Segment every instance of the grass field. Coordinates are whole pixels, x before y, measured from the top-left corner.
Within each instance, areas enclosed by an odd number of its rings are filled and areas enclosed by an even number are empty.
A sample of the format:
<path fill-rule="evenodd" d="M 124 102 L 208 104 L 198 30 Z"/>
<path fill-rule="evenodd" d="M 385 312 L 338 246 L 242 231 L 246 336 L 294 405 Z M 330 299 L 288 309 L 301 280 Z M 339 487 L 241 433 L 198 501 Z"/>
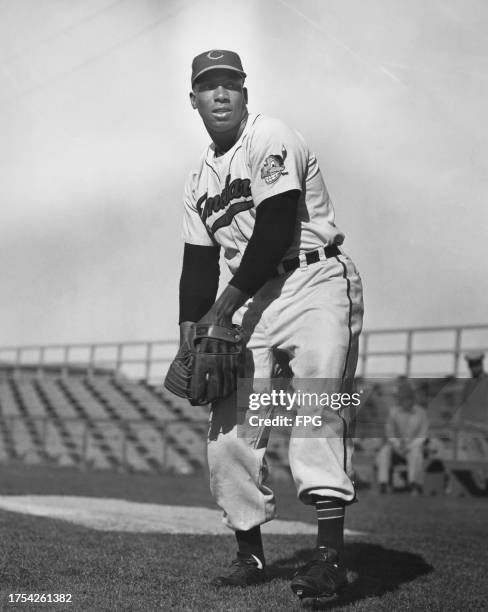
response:
<path fill-rule="evenodd" d="M 301 610 L 301 605 L 290 590 L 289 575 L 312 553 L 314 536 L 282 535 L 264 535 L 270 579 L 265 585 L 241 590 L 214 590 L 208 586 L 208 580 L 234 557 L 233 536 L 150 534 L 100 532 L 63 521 L 0 511 L 0 609 L 99 611 L 208 610 L 219 611 Z M 366 534 L 348 539 L 346 553 L 353 583 L 347 595 L 325 605 L 324 609 L 374 611 L 432 610 L 469 612 L 488 609 L 488 501 L 481 499 L 415 498 L 402 494 L 384 497 L 366 491 L 360 495 L 360 501 L 348 510 L 346 527 Z M 136 475 L 16 466 L 1 466 L 0 495 L 38 494 L 57 494 L 115 498 L 163 504 L 215 507 L 209 494 L 205 477 Z M 314 511 L 297 503 L 291 483 L 275 483 L 280 518 L 314 522 Z M 8 604 L 9 593 L 72 593 L 72 604 Z"/>

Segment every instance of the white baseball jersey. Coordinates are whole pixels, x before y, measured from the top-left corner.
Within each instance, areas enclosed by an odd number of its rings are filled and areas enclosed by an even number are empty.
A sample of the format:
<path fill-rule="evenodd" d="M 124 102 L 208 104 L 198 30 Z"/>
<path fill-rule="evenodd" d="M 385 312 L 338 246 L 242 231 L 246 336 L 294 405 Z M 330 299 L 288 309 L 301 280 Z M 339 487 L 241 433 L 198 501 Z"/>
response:
<path fill-rule="evenodd" d="M 263 200 L 289 190 L 301 190 L 294 241 L 285 255 L 285 259 L 325 246 L 343 243 L 344 235 L 334 223 L 334 210 L 315 155 L 311 153 L 302 137 L 279 120 L 258 114 L 250 114 L 242 134 L 232 148 L 221 156 L 215 157 L 215 147 L 212 143 L 205 151 L 197 167 L 190 175 L 185 187 L 184 203 L 185 207 L 183 237 L 186 243 L 205 246 L 222 245 L 225 258 L 232 273 L 236 272 L 253 231 L 257 208 Z"/>

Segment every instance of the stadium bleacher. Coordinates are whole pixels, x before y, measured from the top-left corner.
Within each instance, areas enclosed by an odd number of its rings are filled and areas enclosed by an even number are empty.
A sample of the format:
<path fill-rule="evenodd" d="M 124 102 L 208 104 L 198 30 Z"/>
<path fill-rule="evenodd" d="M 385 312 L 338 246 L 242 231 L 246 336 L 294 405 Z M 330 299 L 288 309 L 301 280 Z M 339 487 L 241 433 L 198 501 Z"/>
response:
<path fill-rule="evenodd" d="M 171 343 L 166 341 L 26 347 L 0 347 L 0 357 L 7 355 L 14 360 L 0 362 L 0 462 L 16 461 L 129 471 L 174 471 L 178 473 L 190 473 L 204 468 L 206 439 L 208 427 L 208 406 L 195 406 L 166 392 L 161 384 L 161 371 L 168 363 L 167 351 L 172 352 Z M 488 466 L 488 423 L 484 410 L 480 412 L 484 422 L 468 423 L 459 418 L 459 407 L 466 374 L 462 359 L 465 343 L 480 345 L 483 333 L 488 339 L 488 326 L 478 326 L 369 331 L 363 333 L 363 345 L 356 385 L 364 385 L 367 390 L 350 431 L 355 445 L 354 464 L 357 480 L 371 482 L 374 478 L 376 453 L 384 438 L 384 425 L 389 408 L 395 403 L 395 387 L 398 374 L 409 377 L 416 385 L 430 421 L 430 437 L 436 444 L 447 470 L 460 472 L 470 464 Z M 270 434 L 266 459 L 275 478 L 289 478 L 287 429 L 273 428 Z M 433 374 L 441 358 L 442 368 L 452 366 L 452 375 Z M 422 363 L 433 378 L 419 379 Z M 61 362 L 49 361 L 49 353 L 62 357 Z M 71 361 L 74 354 L 87 356 L 76 362 Z M 384 368 L 396 368 L 396 373 Z"/>
<path fill-rule="evenodd" d="M 165 396 L 144 383 L 133 381 L 109 371 L 100 374 L 79 370 L 67 374 L 63 368 L 24 368 L 3 366 L 0 374 L 0 461 L 20 461 L 32 463 L 50 462 L 59 465 L 73 465 L 85 468 L 137 471 L 172 470 L 179 473 L 189 473 L 202 469 L 205 452 L 203 411 L 199 413 L 200 419 L 175 405 Z"/>

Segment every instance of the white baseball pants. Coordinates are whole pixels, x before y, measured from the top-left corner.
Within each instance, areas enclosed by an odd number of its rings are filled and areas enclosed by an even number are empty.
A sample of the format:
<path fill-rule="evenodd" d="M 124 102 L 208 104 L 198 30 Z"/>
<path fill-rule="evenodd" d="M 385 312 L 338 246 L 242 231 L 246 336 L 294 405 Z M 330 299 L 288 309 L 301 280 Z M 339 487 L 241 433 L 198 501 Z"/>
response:
<path fill-rule="evenodd" d="M 344 392 L 352 381 L 357 363 L 359 335 L 362 327 L 363 309 L 361 280 L 352 260 L 342 254 L 270 280 L 234 317 L 234 322 L 242 325 L 247 342 L 246 376 L 258 379 L 270 379 L 275 365 L 274 350 L 278 349 L 287 355 L 294 379 L 314 379 L 314 387 L 323 393 Z M 266 443 L 259 428 L 254 428 L 255 436 L 238 437 L 236 422 L 236 395 L 213 404 L 210 416 L 208 455 L 211 491 L 218 505 L 224 510 L 224 524 L 235 530 L 246 530 L 270 520 L 275 516 L 275 504 L 273 492 L 266 484 L 267 468 L 265 459 Z M 318 435 L 304 436 L 294 428 L 289 442 L 289 463 L 299 497 L 305 503 L 313 503 L 312 495 L 331 496 L 352 502 L 356 494 L 350 478 L 352 445 L 348 437 L 346 408 L 338 411 L 327 409 L 327 417 Z"/>

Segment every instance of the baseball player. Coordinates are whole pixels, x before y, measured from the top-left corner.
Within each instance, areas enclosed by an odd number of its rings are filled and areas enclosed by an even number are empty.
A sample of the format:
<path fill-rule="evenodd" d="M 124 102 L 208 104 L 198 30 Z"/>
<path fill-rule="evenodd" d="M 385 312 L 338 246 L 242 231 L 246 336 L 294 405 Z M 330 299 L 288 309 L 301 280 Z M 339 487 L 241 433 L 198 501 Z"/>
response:
<path fill-rule="evenodd" d="M 334 222 L 334 210 L 316 159 L 301 136 L 279 120 L 247 111 L 248 94 L 244 84 L 246 75 L 236 52 L 212 49 L 193 58 L 190 101 L 199 114 L 212 141 L 189 176 L 185 187 L 183 234 L 185 244 L 180 287 L 180 348 L 174 362 L 181 361 L 192 345 L 192 334 L 201 329 L 225 330 L 239 324 L 245 344 L 244 376 L 258 380 L 271 378 L 277 351 L 286 356 L 294 378 L 312 380 L 324 391 L 342 391 L 354 376 L 363 311 L 361 280 L 351 259 L 340 248 L 345 236 Z M 265 439 L 258 427 L 253 438 L 240 436 L 236 424 L 236 395 L 215 391 L 205 396 L 205 381 L 219 374 L 212 367 L 190 396 L 197 404 L 212 399 L 208 447 L 211 492 L 223 511 L 225 524 L 235 532 L 238 553 L 229 570 L 213 579 L 214 586 L 246 586 L 264 581 L 267 570 L 259 526 L 275 516 L 274 492 L 266 485 Z M 356 499 L 350 476 L 351 447 L 348 440 L 346 414 L 341 410 L 330 410 L 320 436 L 291 435 L 289 450 L 290 466 L 300 500 L 316 507 L 318 520 L 317 548 L 313 559 L 295 574 L 291 587 L 301 597 L 332 596 L 348 584 L 343 559 L 343 531 L 345 507 Z M 217 298 L 221 249 L 233 277 Z M 207 339 L 207 348 L 216 340 Z"/>

